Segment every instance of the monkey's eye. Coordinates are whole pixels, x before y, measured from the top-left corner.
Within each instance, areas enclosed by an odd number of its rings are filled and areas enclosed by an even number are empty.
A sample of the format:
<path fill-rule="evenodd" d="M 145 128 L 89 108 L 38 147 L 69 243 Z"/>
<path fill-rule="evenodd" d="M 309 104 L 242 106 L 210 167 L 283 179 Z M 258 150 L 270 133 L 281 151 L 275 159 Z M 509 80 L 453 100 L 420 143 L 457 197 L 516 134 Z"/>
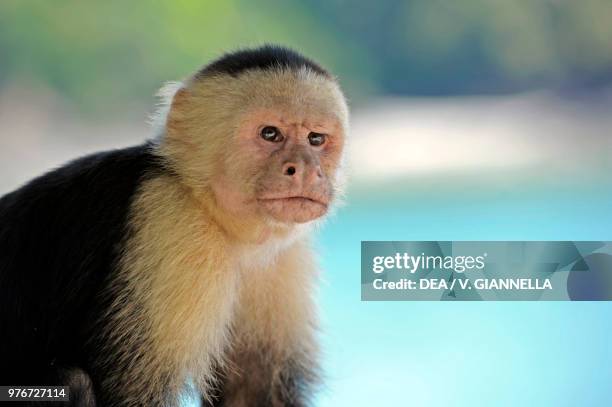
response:
<path fill-rule="evenodd" d="M 325 143 L 326 139 L 326 135 L 324 134 L 312 132 L 308 135 L 309 143 L 313 146 L 320 146 Z"/>
<path fill-rule="evenodd" d="M 266 126 L 261 130 L 260 135 L 265 141 L 274 142 L 279 142 L 283 141 L 284 137 L 278 128 L 271 126 Z"/>

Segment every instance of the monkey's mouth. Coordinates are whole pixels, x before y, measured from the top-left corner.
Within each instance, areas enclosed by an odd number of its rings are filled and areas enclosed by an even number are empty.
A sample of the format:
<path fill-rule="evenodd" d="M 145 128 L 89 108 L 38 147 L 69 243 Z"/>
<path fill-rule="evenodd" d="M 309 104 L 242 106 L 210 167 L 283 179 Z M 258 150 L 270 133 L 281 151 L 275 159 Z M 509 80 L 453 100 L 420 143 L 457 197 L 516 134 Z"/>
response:
<path fill-rule="evenodd" d="M 288 222 L 303 223 L 323 216 L 328 210 L 329 203 L 318 198 L 298 195 L 296 196 L 272 197 L 260 198 L 259 201 L 269 214 L 277 220 Z"/>

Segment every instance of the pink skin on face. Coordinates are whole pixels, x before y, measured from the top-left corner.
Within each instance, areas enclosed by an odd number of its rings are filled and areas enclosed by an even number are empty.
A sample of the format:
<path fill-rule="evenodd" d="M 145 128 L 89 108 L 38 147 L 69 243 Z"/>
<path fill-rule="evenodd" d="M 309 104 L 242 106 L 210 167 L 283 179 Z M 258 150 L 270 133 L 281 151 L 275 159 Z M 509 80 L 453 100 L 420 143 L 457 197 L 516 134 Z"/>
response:
<path fill-rule="evenodd" d="M 262 109 L 246 114 L 238 130 L 236 137 L 237 150 L 232 153 L 226 163 L 223 173 L 213 185 L 217 201 L 225 208 L 233 213 L 246 215 L 256 213 L 286 223 L 304 223 L 323 216 L 327 211 L 333 197 L 332 178 L 337 168 L 343 144 L 343 136 L 338 122 L 331 117 L 320 115 L 302 116 L 279 111 Z M 279 141 L 266 141 L 260 134 L 265 127 L 275 127 L 281 135 Z M 312 132 L 325 135 L 323 144 L 319 146 L 312 145 L 309 136 Z"/>

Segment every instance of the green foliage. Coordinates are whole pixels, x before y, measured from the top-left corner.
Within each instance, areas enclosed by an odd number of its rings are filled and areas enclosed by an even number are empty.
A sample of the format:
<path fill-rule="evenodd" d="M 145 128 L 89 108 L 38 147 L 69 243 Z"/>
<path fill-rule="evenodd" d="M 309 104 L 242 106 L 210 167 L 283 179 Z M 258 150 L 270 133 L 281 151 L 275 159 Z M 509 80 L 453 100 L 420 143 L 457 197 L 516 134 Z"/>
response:
<path fill-rule="evenodd" d="M 374 79 L 384 92 L 410 94 L 437 94 L 511 91 L 542 86 L 554 87 L 573 84 L 612 82 L 612 2 L 605 0 L 405 0 L 381 0 L 374 2 L 367 0 L 308 0 L 312 8 L 320 10 L 321 18 L 336 25 L 342 33 L 363 45 L 370 59 L 378 63 Z"/>
<path fill-rule="evenodd" d="M 157 1 L 5 0 L 0 3 L 0 85 L 15 81 L 48 86 L 58 91 L 85 111 L 106 108 L 121 100 L 122 104 L 147 100 L 165 80 L 178 79 L 224 51 L 238 47 L 273 42 L 292 46 L 322 62 L 340 76 L 353 99 L 369 93 L 432 94 L 491 92 L 596 80 L 612 81 L 612 2 L 604 0 L 467 0 L 461 1 L 439 0 L 330 0 L 286 1 L 264 0 L 197 1 L 193 0 Z"/>
<path fill-rule="evenodd" d="M 289 8 L 278 5 L 265 12 L 251 2 L 178 0 L 174 1 L 129 1 L 109 0 L 101 2 L 91 2 L 76 0 L 52 1 L 9 1 L 0 2 L 0 84 L 15 81 L 41 84 L 56 89 L 85 110 L 97 110 L 121 100 L 123 107 L 126 102 L 149 98 L 164 81 L 181 78 L 224 51 L 243 46 L 274 42 L 294 46 L 332 66 L 341 64 L 340 57 L 350 55 L 334 38 L 334 33 L 327 32 L 308 16 L 308 11 L 295 6 Z"/>

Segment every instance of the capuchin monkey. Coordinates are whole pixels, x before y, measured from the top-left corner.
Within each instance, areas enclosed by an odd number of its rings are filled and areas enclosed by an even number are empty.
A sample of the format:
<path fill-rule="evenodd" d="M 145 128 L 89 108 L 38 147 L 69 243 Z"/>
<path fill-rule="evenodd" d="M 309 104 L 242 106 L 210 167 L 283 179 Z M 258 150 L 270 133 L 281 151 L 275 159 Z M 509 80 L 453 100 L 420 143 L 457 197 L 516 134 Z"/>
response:
<path fill-rule="evenodd" d="M 70 385 L 71 404 L 87 406 L 177 406 L 188 382 L 201 394 L 204 405 L 243 406 L 307 406 L 317 383 L 316 314 L 312 298 L 317 272 L 308 234 L 327 213 L 342 192 L 342 155 L 348 124 L 348 106 L 335 78 L 311 60 L 283 47 L 266 46 L 223 55 L 184 81 L 166 86 L 154 137 L 143 145 L 91 155 L 77 160 L 36 179 L 0 199 L 0 385 Z"/>

